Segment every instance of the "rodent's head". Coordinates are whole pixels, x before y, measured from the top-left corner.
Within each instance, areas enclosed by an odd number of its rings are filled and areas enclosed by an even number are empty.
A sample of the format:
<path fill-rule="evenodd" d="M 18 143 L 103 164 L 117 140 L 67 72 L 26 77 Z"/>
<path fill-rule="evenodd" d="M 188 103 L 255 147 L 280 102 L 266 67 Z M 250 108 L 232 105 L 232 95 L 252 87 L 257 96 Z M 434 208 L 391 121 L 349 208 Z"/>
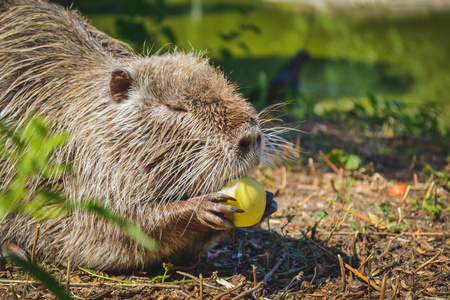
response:
<path fill-rule="evenodd" d="M 111 96 L 130 124 L 134 124 L 131 130 L 125 122 L 122 127 L 133 137 L 133 152 L 139 159 L 140 178 L 156 197 L 166 201 L 183 199 L 205 194 L 220 190 L 229 180 L 243 176 L 259 164 L 264 140 L 261 131 L 257 112 L 236 90 L 235 86 L 229 83 L 221 72 L 210 66 L 206 60 L 196 55 L 175 53 L 135 60 L 128 66 L 122 66 L 112 71 L 110 83 Z"/>

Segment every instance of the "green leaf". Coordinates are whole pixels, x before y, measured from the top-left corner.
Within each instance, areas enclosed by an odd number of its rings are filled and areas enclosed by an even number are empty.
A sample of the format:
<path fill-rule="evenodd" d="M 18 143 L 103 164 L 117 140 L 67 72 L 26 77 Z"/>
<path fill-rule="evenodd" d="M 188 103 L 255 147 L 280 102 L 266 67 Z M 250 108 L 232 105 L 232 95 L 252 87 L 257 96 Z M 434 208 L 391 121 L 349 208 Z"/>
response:
<path fill-rule="evenodd" d="M 155 251 L 159 248 L 159 244 L 155 241 L 157 240 L 152 239 L 138 227 L 134 224 L 128 222 L 124 222 L 123 225 L 119 224 L 118 224 L 123 230 L 126 233 L 131 237 L 137 241 L 140 245 L 150 250 Z"/>
<path fill-rule="evenodd" d="M 348 170 L 353 170 L 359 168 L 360 164 L 361 164 L 361 160 L 359 156 L 353 155 L 348 155 L 346 158 L 345 164 L 345 168 Z"/>
<path fill-rule="evenodd" d="M 69 134 L 65 133 L 52 133 L 51 135 L 46 138 L 44 143 L 42 145 L 43 150 L 45 155 L 47 156 L 54 152 L 54 151 L 67 143 L 69 138 Z"/>
<path fill-rule="evenodd" d="M 380 223 L 380 221 L 378 217 L 374 214 L 372 212 L 368 212 L 369 218 L 376 223 Z"/>
<path fill-rule="evenodd" d="M 71 165 L 70 165 L 63 163 L 54 164 L 50 163 L 45 168 L 41 173 L 44 176 L 48 178 L 55 178 L 60 177 L 65 174 L 67 173 L 71 173 Z"/>
<path fill-rule="evenodd" d="M 356 169 L 360 166 L 361 162 L 361 160 L 359 156 L 346 153 L 346 152 L 340 149 L 333 149 L 327 156 L 329 160 L 335 164 L 344 166 L 347 170 L 351 170 Z"/>
<path fill-rule="evenodd" d="M 359 230 L 359 226 L 358 228 L 354 222 L 349 220 L 348 222 L 352 227 L 354 231 L 355 231 Z"/>
<path fill-rule="evenodd" d="M 65 204 L 66 199 L 56 192 L 46 188 L 40 188 L 35 197 L 31 201 L 26 204 L 24 212 L 35 218 L 40 219 L 53 219 L 57 218 L 62 217 L 68 214 L 68 210 Z"/>
<path fill-rule="evenodd" d="M 368 225 L 364 225 L 359 227 L 353 222 L 349 220 L 348 222 L 352 227 L 354 231 L 358 231 L 365 228 L 369 227 Z"/>
<path fill-rule="evenodd" d="M 323 211 L 319 211 L 315 213 L 314 212 L 314 216 L 317 218 L 322 218 L 327 215 L 327 212 Z"/>
<path fill-rule="evenodd" d="M 338 149 L 332 149 L 328 155 L 327 156 L 329 160 L 335 164 L 341 164 L 343 163 L 342 156 L 346 153 L 342 150 Z"/>

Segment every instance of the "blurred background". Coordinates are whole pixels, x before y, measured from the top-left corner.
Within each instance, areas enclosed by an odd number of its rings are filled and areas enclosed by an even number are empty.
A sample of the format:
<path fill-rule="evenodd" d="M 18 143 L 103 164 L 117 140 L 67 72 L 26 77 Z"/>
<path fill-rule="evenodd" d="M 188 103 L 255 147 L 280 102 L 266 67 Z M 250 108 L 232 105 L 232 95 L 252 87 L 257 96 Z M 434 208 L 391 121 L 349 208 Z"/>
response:
<path fill-rule="evenodd" d="M 205 52 L 213 64 L 221 68 L 230 79 L 238 84 L 242 93 L 260 109 L 275 103 L 286 101 L 290 103 L 281 109 L 288 121 L 304 124 L 308 130 L 316 130 L 307 126 L 313 124 L 319 129 L 329 123 L 341 124 L 347 128 L 409 138 L 425 136 L 437 142 L 448 141 L 450 129 L 450 59 L 450 0 L 270 0 L 123 0 L 117 1 L 99 0 L 55 1 L 79 9 L 94 26 L 114 37 L 132 44 L 137 53 L 150 53 L 171 51 L 176 47 L 185 51 Z"/>

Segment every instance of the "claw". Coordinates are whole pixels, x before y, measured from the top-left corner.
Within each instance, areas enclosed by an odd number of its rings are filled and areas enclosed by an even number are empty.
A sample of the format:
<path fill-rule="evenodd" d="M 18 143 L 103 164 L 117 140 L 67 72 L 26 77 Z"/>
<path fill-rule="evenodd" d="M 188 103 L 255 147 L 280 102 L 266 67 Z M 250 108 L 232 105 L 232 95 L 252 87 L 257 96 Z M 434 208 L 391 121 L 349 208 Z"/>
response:
<path fill-rule="evenodd" d="M 230 221 L 224 218 L 222 218 L 216 215 L 211 213 L 208 213 L 204 215 L 204 216 L 200 221 L 204 224 L 211 228 L 215 230 L 228 230 L 234 228 L 234 224 Z"/>
<path fill-rule="evenodd" d="M 207 195 L 192 198 L 188 200 L 192 204 L 190 205 L 195 205 L 195 209 L 198 221 L 204 225 L 214 230 L 220 231 L 233 229 L 235 226 L 232 221 L 231 221 L 224 216 L 227 214 L 241 213 L 245 212 L 244 210 L 225 203 L 228 201 L 236 201 L 236 199 L 232 197 L 225 194 L 219 193 L 212 193 Z M 200 204 L 198 205 L 199 200 Z"/>
<path fill-rule="evenodd" d="M 235 213 L 244 213 L 245 211 L 245 210 L 231 206 L 230 207 L 230 212 Z"/>
<path fill-rule="evenodd" d="M 221 193 L 217 193 L 216 199 L 213 199 L 218 202 L 237 201 L 235 198 L 225 194 Z"/>

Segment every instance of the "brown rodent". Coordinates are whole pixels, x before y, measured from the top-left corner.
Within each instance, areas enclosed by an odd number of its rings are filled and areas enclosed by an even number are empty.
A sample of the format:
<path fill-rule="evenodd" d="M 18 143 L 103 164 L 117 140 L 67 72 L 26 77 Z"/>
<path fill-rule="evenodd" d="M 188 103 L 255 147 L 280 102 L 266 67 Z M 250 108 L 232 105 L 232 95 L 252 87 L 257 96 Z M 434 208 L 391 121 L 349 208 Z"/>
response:
<path fill-rule="evenodd" d="M 222 203 L 227 197 L 217 193 L 230 180 L 244 175 L 270 155 L 270 150 L 277 141 L 276 132 L 264 133 L 260 127 L 260 117 L 255 110 L 236 90 L 217 69 L 210 66 L 206 59 L 194 54 L 175 53 L 145 57 L 131 53 L 124 44 L 109 37 L 91 26 L 76 13 L 45 1 L 2 0 L 0 6 L 0 117 L 20 125 L 31 115 L 43 115 L 52 122 L 52 130 L 64 130 L 72 133 L 69 143 L 58 152 L 55 158 L 70 163 L 73 169 L 71 173 L 51 180 L 50 184 L 60 189 L 70 200 L 94 199 L 132 220 L 159 243 L 159 251 L 145 250 L 120 230 L 90 214 L 78 211 L 63 219 L 42 221 L 11 215 L 0 221 L 0 243 L 11 243 L 25 250 L 30 250 L 34 240 L 36 224 L 41 224 L 36 253 L 38 257 L 59 262 L 70 260 L 73 265 L 106 270 L 121 270 L 140 269 L 162 261 L 172 261 L 194 255 L 208 248 L 234 226 L 224 217 L 225 213 L 236 212 L 236 208 Z M 2 190 L 13 175 L 4 162 L 0 170 Z"/>

